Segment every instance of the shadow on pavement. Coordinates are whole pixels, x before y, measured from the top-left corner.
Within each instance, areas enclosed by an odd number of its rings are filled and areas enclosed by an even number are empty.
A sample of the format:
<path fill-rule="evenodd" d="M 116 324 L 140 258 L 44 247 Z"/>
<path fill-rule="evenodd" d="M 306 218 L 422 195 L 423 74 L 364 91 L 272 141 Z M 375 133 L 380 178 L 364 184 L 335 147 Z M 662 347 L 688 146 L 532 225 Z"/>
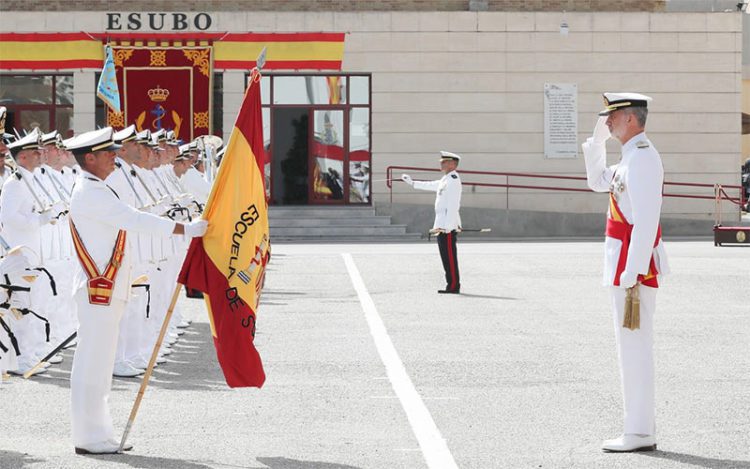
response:
<path fill-rule="evenodd" d="M 275 290 L 267 288 L 264 288 L 263 293 L 264 297 L 276 295 L 289 296 L 303 296 L 308 295 L 303 292 L 299 292 L 283 290 Z"/>
<path fill-rule="evenodd" d="M 173 353 L 167 357 L 168 362 L 155 368 L 149 384 L 149 388 L 203 391 L 230 391 L 217 360 L 209 325 L 210 324 L 194 322 L 172 347 Z M 50 367 L 45 374 L 30 378 L 44 385 L 54 385 L 64 388 L 70 388 L 70 373 L 72 365 L 74 349 L 68 349 L 63 352 L 64 360 L 61 364 Z M 140 385 L 142 376 L 134 378 L 113 378 L 112 391 L 124 390 L 134 385 Z M 0 464 L 0 468 L 6 468 Z"/>
<path fill-rule="evenodd" d="M 143 456 L 135 455 L 125 453 L 114 455 L 91 455 L 81 456 L 89 459 L 101 461 L 110 461 L 114 463 L 125 464 L 133 468 L 152 469 L 212 469 L 212 466 L 185 460 Z"/>
<path fill-rule="evenodd" d="M 282 457 L 259 457 L 255 460 L 265 465 L 270 469 L 362 469 L 354 466 L 314 461 L 306 461 L 293 459 Z"/>
<path fill-rule="evenodd" d="M 473 294 L 461 293 L 459 296 L 463 297 L 478 298 L 492 299 L 507 300 L 518 300 L 518 298 L 511 297 L 507 297 L 488 295 L 481 295 Z"/>
<path fill-rule="evenodd" d="M 149 382 L 149 388 L 153 388 L 195 391 L 231 391 L 226 383 L 217 359 L 209 324 L 194 321 L 191 325 L 172 347 L 172 354 L 166 357 L 168 361 L 155 369 Z M 113 389 L 119 389 L 122 384 L 129 383 L 141 384 L 142 376 L 135 378 L 115 378 L 113 382 Z"/>
<path fill-rule="evenodd" d="M 750 469 L 750 461 L 743 461 L 723 459 L 710 458 L 689 454 L 656 450 L 658 451 L 639 453 L 643 456 L 658 459 L 673 461 L 686 464 L 693 466 L 702 467 L 710 469 Z"/>
<path fill-rule="evenodd" d="M 45 459 L 38 459 L 28 454 L 11 451 L 0 450 L 0 467 L 5 468 L 23 468 L 38 463 L 45 462 Z"/>

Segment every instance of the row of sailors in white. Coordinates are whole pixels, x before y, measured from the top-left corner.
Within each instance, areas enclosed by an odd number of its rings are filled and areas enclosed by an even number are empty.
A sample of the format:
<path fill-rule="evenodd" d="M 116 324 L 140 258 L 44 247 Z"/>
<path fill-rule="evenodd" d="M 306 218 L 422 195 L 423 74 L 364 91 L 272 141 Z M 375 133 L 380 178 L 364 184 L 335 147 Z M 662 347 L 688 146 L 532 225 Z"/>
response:
<path fill-rule="evenodd" d="M 36 130 L 6 146 L 16 164 L 16 173 L 5 181 L 0 192 L 0 234 L 9 247 L 22 246 L 29 265 L 45 267 L 51 275 L 39 273 L 32 285 L 27 282 L 28 275 L 15 275 L 10 284 L 32 286 L 31 292 L 16 291 L 6 300 L 17 310 L 31 310 L 49 322 L 50 337 L 48 341 L 45 322 L 32 315 L 5 314 L 5 322 L 15 336 L 21 353 L 16 357 L 12 347 L 7 351 L 0 347 L 0 376 L 6 371 L 17 374 L 26 372 L 52 349 L 75 331 L 78 326 L 70 273 L 76 269 L 78 261 L 74 252 L 67 217 L 67 211 L 76 177 L 81 172 L 71 153 L 64 150 L 65 144 L 56 132 L 42 135 Z M 168 214 L 176 220 L 185 220 L 197 217 L 208 197 L 210 186 L 197 168 L 198 148 L 196 144 L 178 145 L 172 132 L 147 130 L 137 133 L 133 125 L 115 134 L 116 142 L 121 144 L 115 168 L 105 182 L 131 207 L 161 215 Z M 163 318 L 187 247 L 187 241 L 180 236 L 161 237 L 134 234 L 128 237 L 133 259 L 136 286 L 121 324 L 114 374 L 118 376 L 136 376 L 143 372 Z M 178 329 L 188 325 L 176 310 L 158 363 L 163 363 L 177 337 Z M 8 333 L 0 327 L 0 344 L 10 344 Z M 57 354 L 49 363 L 57 363 L 63 359 Z M 0 296 L 8 296 L 7 292 L 0 291 Z"/>

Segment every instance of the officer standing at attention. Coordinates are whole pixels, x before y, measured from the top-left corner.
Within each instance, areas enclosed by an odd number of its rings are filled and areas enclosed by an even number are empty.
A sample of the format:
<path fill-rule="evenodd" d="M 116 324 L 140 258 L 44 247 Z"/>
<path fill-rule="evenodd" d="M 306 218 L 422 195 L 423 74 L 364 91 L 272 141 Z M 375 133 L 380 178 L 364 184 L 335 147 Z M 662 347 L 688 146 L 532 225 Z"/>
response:
<path fill-rule="evenodd" d="M 653 346 L 653 325 L 659 276 L 667 274 L 669 269 L 661 235 L 659 223 L 662 202 L 663 168 L 659 153 L 644 133 L 650 97 L 634 93 L 604 93 L 605 109 L 601 112 L 593 134 L 582 146 L 586 165 L 588 186 L 596 192 L 610 192 L 605 243 L 605 266 L 603 283 L 610 288 L 614 313 L 616 337 L 624 403 L 624 430 L 621 437 L 603 442 L 602 450 L 609 452 L 651 451 L 656 449 Z M 606 142 L 611 135 L 622 144 L 622 155 L 618 164 L 606 167 Z"/>
<path fill-rule="evenodd" d="M 442 294 L 460 294 L 460 282 L 456 246 L 457 235 L 461 228 L 461 222 L 459 213 L 462 187 L 460 178 L 456 170 L 460 160 L 460 156 L 451 152 L 441 151 L 440 165 L 444 175 L 440 180 L 430 181 L 415 181 L 407 174 L 402 174 L 402 180 L 416 189 L 431 191 L 437 191 L 435 203 L 435 220 L 431 233 L 437 233 L 438 245 L 445 273 L 446 281 L 446 288 L 437 291 Z"/>
<path fill-rule="evenodd" d="M 76 454 L 112 454 L 118 451 L 119 445 L 116 440 L 108 405 L 120 321 L 130 294 L 132 257 L 127 237 L 139 233 L 153 233 L 165 236 L 172 234 L 184 234 L 190 237 L 202 236 L 208 227 L 205 220 L 182 224 L 137 210 L 120 200 L 119 195 L 103 181 L 115 170 L 115 150 L 121 146 L 114 144 L 112 127 L 108 127 L 78 136 L 66 141 L 67 149 L 72 152 L 82 169 L 72 194 L 70 208 L 70 225 L 77 257 L 81 267 L 73 280 L 80 324 L 78 335 L 79 343 L 74 356 L 71 377 L 71 414 L 73 439 Z M 133 449 L 128 445 L 124 449 Z"/>

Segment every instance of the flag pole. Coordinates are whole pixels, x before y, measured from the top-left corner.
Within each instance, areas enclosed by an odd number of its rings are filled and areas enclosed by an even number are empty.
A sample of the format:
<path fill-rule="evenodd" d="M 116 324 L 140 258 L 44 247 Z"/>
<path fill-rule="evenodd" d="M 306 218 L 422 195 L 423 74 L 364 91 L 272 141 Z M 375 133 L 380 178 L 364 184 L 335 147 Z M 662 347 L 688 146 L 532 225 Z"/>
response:
<path fill-rule="evenodd" d="M 128 436 L 133 424 L 147 386 L 149 382 L 160 348 L 169 325 L 170 320 L 180 292 L 181 284 L 177 283 L 166 315 L 161 328 L 159 336 L 152 353 L 149 363 L 133 406 L 124 432 L 119 446 L 118 453 L 122 452 Z"/>

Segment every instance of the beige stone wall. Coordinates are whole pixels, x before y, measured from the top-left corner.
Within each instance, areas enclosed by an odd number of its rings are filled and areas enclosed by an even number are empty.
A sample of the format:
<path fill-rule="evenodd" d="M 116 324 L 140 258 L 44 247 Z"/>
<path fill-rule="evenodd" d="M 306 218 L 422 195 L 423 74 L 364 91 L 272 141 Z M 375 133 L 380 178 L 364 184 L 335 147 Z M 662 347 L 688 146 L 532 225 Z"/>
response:
<path fill-rule="evenodd" d="M 367 15 L 368 20 L 352 24 L 346 46 L 344 70 L 373 72 L 374 160 L 376 178 L 381 180 L 388 165 L 433 166 L 437 150 L 447 149 L 464 155 L 463 169 L 584 175 L 582 155 L 575 159 L 545 159 L 543 155 L 543 87 L 545 82 L 578 84 L 579 138 L 582 142 L 590 133 L 602 104 L 601 91 L 628 90 L 648 94 L 654 98 L 648 125 L 649 136 L 662 154 L 669 181 L 738 184 L 738 161 L 740 150 L 741 25 L 739 13 L 714 14 L 696 13 L 584 13 L 564 15 L 571 33 L 565 38 L 559 34 L 561 13 L 396 13 Z M 602 198 L 584 194 L 514 190 L 509 191 L 478 188 L 474 192 L 467 188 L 462 203 L 467 206 L 582 212 L 601 211 Z M 667 198 L 664 212 L 671 216 L 707 217 L 713 210 L 712 202 Z M 395 200 L 431 202 L 431 194 L 411 192 L 400 184 Z M 617 162 L 619 144 L 611 143 L 611 163 Z M 381 201 L 387 194 L 383 183 L 375 186 Z M 513 178 L 510 183 L 525 184 L 530 180 Z M 463 180 L 491 181 L 466 175 Z"/>
<path fill-rule="evenodd" d="M 74 2 L 67 0 L 4 0 L 0 4 L 0 11 L 113 11 L 125 9 L 132 11 L 235 11 L 239 10 L 258 11 L 330 11 L 334 12 L 347 11 L 466 11 L 470 9 L 470 0 L 277 0 L 160 0 L 156 3 L 152 0 L 78 0 Z M 484 9 L 492 11 L 664 11 L 667 0 L 487 0 L 476 4 L 485 4 Z"/>
<path fill-rule="evenodd" d="M 435 152 L 445 148 L 464 155 L 463 170 L 584 175 L 582 155 L 575 159 L 545 159 L 543 155 L 543 87 L 545 82 L 578 84 L 579 138 L 582 142 L 590 133 L 602 103 L 601 91 L 638 91 L 654 97 L 648 122 L 649 136 L 662 154 L 668 181 L 738 184 L 742 142 L 740 118 L 742 99 L 742 37 L 740 13 L 606 13 L 484 12 L 236 12 L 214 12 L 212 31 L 347 31 L 343 70 L 353 72 L 373 72 L 373 151 L 374 179 L 383 179 L 388 165 L 436 166 Z M 603 198 L 589 194 L 519 190 L 465 189 L 464 206 L 579 212 L 601 212 Z M 104 31 L 105 18 L 100 12 L 3 13 L 3 23 L 14 24 L 14 31 Z M 709 217 L 713 210 L 713 202 L 666 198 L 664 211 L 668 216 Z M 432 194 L 405 190 L 403 184 L 397 184 L 395 201 L 432 203 Z M 373 184 L 376 201 L 388 201 L 389 195 L 384 183 Z M 479 178 L 464 176 L 464 181 L 505 182 L 504 178 Z M 570 34 L 565 38 L 558 33 L 562 19 L 570 25 Z M 612 164 L 618 157 L 618 144 L 610 144 Z M 523 184 L 529 181 L 512 177 L 511 183 Z M 224 122 L 233 122 L 235 115 L 224 115 Z M 240 80 L 236 77 L 225 82 L 225 87 Z"/>

